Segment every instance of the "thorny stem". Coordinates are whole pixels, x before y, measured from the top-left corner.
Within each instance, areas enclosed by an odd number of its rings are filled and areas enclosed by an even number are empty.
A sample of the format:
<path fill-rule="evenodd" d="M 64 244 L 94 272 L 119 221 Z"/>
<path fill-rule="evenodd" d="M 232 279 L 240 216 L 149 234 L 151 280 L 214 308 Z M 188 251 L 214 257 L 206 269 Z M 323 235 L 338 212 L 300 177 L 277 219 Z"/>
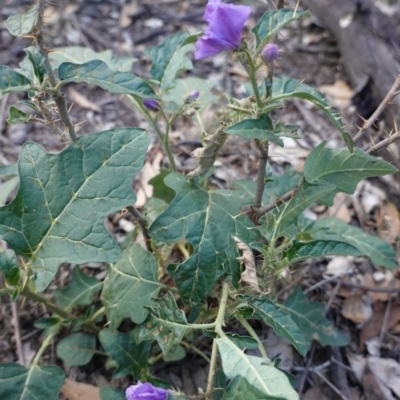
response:
<path fill-rule="evenodd" d="M 58 333 L 62 327 L 62 323 L 60 322 L 59 322 L 50 329 L 50 333 L 47 335 L 38 351 L 35 356 L 31 364 L 33 366 L 37 366 L 42 356 L 46 349 L 50 344 L 53 339 Z"/>
<path fill-rule="evenodd" d="M 141 229 L 145 240 L 147 250 L 151 252 L 152 250 L 151 243 L 151 239 L 148 233 L 147 222 L 145 218 L 143 216 L 136 208 L 132 206 L 128 206 L 127 209 L 135 218 L 140 226 Z"/>
<path fill-rule="evenodd" d="M 229 292 L 229 288 L 228 284 L 225 280 L 223 283 L 223 288 L 220 302 L 219 309 L 215 322 L 215 326 L 214 330 L 220 337 L 224 337 L 225 335 L 222 329 L 224 322 L 225 313 L 227 304 Z M 215 339 L 213 342 L 208 379 L 206 394 L 206 400 L 212 400 L 213 395 L 214 379 L 216 371 L 218 349 L 217 344 Z"/>
<path fill-rule="evenodd" d="M 47 73 L 50 84 L 53 89 L 57 87 L 57 81 L 55 76 L 49 59 L 47 50 L 44 42 L 43 35 L 43 16 L 45 8 L 45 0 L 38 0 L 38 17 L 36 27 L 36 38 L 38 49 L 40 53 L 44 59 L 43 63 Z M 71 121 L 69 117 L 68 110 L 65 102 L 65 98 L 64 94 L 60 90 L 56 90 L 53 96 L 55 102 L 58 108 L 58 112 L 61 120 L 67 128 L 70 136 L 71 140 L 76 141 L 77 137 L 74 126 Z"/>
<path fill-rule="evenodd" d="M 182 341 L 179 343 L 188 349 L 194 352 L 204 359 L 207 363 L 211 363 L 211 360 L 206 354 L 196 347 L 190 344 L 183 341 Z"/>
<path fill-rule="evenodd" d="M 257 177 L 256 182 L 256 189 L 255 196 L 253 204 L 253 210 L 257 211 L 261 206 L 262 198 L 265 186 L 266 168 L 268 161 L 268 143 L 262 144 L 256 139 L 256 144 L 260 151 L 260 156 L 259 160 Z"/>
<path fill-rule="evenodd" d="M 249 332 L 250 336 L 256 340 L 258 344 L 258 348 L 263 358 L 268 358 L 268 356 L 264 347 L 258 335 L 247 321 L 247 320 L 240 315 L 235 315 L 235 317 L 242 326 Z"/>
<path fill-rule="evenodd" d="M 251 55 L 246 51 L 245 53 L 247 58 L 248 64 L 248 69 L 250 81 L 252 86 L 257 105 L 257 109 L 258 107 L 256 118 L 258 118 L 260 113 L 263 106 L 263 105 L 258 88 L 257 82 L 255 74 L 256 72 L 256 68 L 253 62 Z"/>

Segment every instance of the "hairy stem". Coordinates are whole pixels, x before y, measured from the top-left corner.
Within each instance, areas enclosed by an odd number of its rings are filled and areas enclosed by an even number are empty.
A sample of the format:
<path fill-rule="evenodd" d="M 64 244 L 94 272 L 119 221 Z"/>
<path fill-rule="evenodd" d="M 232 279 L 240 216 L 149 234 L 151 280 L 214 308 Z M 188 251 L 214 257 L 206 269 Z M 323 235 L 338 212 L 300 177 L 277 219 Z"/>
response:
<path fill-rule="evenodd" d="M 247 58 L 248 64 L 248 68 L 249 76 L 252 87 L 256 101 L 258 110 L 257 109 L 256 118 L 258 118 L 260 113 L 263 106 L 263 105 L 259 91 L 256 78 L 256 68 L 252 59 L 251 55 L 246 51 L 245 53 Z"/>
<path fill-rule="evenodd" d="M 256 340 L 258 344 L 258 348 L 263 358 L 268 358 L 268 356 L 264 347 L 258 335 L 247 321 L 247 320 L 240 315 L 235 315 L 235 317 L 242 326 L 247 330 L 251 337 L 255 339 Z"/>

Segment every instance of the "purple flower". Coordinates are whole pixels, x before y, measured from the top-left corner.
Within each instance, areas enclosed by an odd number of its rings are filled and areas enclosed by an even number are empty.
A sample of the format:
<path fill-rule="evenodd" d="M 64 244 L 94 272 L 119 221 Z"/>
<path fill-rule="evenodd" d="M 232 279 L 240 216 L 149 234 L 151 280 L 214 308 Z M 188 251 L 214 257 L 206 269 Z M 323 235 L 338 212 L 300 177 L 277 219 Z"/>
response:
<path fill-rule="evenodd" d="M 145 107 L 153 111 L 159 110 L 158 109 L 158 103 L 155 99 L 147 98 L 142 101 L 142 102 Z"/>
<path fill-rule="evenodd" d="M 195 58 L 200 59 L 219 53 L 225 50 L 231 50 L 235 49 L 239 46 L 241 38 L 241 33 L 245 23 L 251 13 L 251 7 L 247 6 L 227 4 L 220 1 L 222 0 L 209 0 L 203 18 L 208 23 L 208 27 L 203 36 L 197 40 Z"/>
<path fill-rule="evenodd" d="M 190 97 L 193 99 L 197 99 L 199 97 L 200 93 L 198 90 L 195 90 L 191 92 Z"/>
<path fill-rule="evenodd" d="M 138 381 L 137 385 L 133 385 L 129 386 L 126 390 L 126 399 L 129 400 L 167 400 L 168 395 L 168 391 L 164 389 L 156 387 L 149 383 L 142 383 Z"/>
<path fill-rule="evenodd" d="M 261 55 L 266 62 L 271 62 L 275 60 L 278 56 L 279 54 L 279 50 L 277 45 L 273 43 L 268 43 L 263 49 L 261 52 Z"/>

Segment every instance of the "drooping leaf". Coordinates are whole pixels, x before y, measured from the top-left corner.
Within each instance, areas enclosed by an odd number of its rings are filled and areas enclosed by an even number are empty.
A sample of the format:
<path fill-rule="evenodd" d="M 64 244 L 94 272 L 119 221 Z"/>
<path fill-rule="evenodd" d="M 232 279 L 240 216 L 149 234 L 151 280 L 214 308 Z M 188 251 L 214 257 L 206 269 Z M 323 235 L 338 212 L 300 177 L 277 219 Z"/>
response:
<path fill-rule="evenodd" d="M 350 225 L 337 218 L 331 217 L 314 221 L 308 220 L 307 226 L 302 229 L 312 240 L 317 240 L 338 241 L 343 242 L 355 247 L 361 254 L 369 257 L 372 263 L 377 266 L 383 266 L 389 268 L 397 268 L 398 265 L 396 253 L 391 245 L 380 238 L 376 236 L 370 235 L 358 228 Z"/>
<path fill-rule="evenodd" d="M 0 270 L 2 271 L 6 281 L 11 285 L 17 285 L 19 281 L 20 277 L 20 273 L 17 259 L 14 251 L 8 248 L 7 250 L 0 252 Z"/>
<path fill-rule="evenodd" d="M 151 341 L 144 341 L 138 344 L 133 332 L 121 333 L 117 331 L 112 332 L 110 329 L 103 329 L 99 335 L 99 339 L 105 351 L 118 366 L 112 377 L 117 378 L 131 373 L 136 381 L 140 378 L 141 371 L 146 368 L 148 362 L 150 349 L 151 345 Z"/>
<path fill-rule="evenodd" d="M 9 110 L 9 115 L 7 121 L 10 125 L 21 123 L 25 123 L 30 120 L 31 116 L 30 114 L 23 111 L 13 106 L 11 106 Z"/>
<path fill-rule="evenodd" d="M 292 294 L 285 301 L 284 305 L 276 304 L 289 314 L 300 330 L 310 347 L 312 340 L 316 340 L 323 346 L 342 346 L 346 345 L 350 342 L 347 337 L 334 327 L 331 321 L 325 317 L 325 305 L 321 303 L 313 301 L 309 301 L 304 294 L 299 286 L 297 286 Z"/>
<path fill-rule="evenodd" d="M 29 47 L 25 49 L 26 55 L 22 62 L 19 63 L 21 68 L 17 71 L 26 76 L 31 82 L 35 82 L 39 85 L 43 83 L 43 80 L 46 73 L 46 70 L 44 66 L 44 57 L 42 56 L 37 48 L 33 46 L 29 46 Z"/>
<path fill-rule="evenodd" d="M 221 356 L 223 369 L 226 376 L 231 379 L 238 377 L 246 379 L 249 383 L 263 394 L 275 398 L 289 400 L 298 400 L 299 398 L 297 394 L 292 387 L 288 379 L 284 373 L 272 365 L 268 365 L 268 360 L 258 357 L 245 355 L 243 351 L 227 338 L 215 339 Z"/>
<path fill-rule="evenodd" d="M 9 67 L 4 65 L 0 65 L 0 99 L 3 94 L 28 90 L 31 86 L 28 78 Z"/>
<path fill-rule="evenodd" d="M 277 335 L 288 339 L 299 352 L 301 355 L 305 356 L 308 350 L 309 346 L 299 328 L 293 320 L 290 315 L 283 311 L 267 298 L 262 300 L 253 300 L 248 303 L 253 309 L 256 315 L 265 321 L 268 325 L 272 327 Z"/>
<path fill-rule="evenodd" d="M 261 43 L 265 44 L 274 39 L 281 29 L 297 19 L 304 17 L 308 17 L 312 14 L 308 11 L 295 11 L 291 9 L 284 8 L 277 10 L 271 11 L 267 11 L 261 18 L 251 31 L 252 31 L 256 38 L 256 44 L 258 48 Z"/>
<path fill-rule="evenodd" d="M 39 145 L 32 143 L 25 143 L 21 150 L 19 161 L 20 188 L 16 197 L 12 203 L 0 209 L 0 234 L 16 252 L 28 258 L 28 265 L 34 271 L 36 288 L 41 291 L 47 287 L 62 262 L 81 263 L 92 261 L 115 262 L 120 254 L 120 248 L 111 238 L 102 220 L 109 214 L 135 202 L 136 198 L 131 188 L 131 183 L 134 176 L 141 169 L 150 139 L 144 130 L 137 128 L 118 128 L 83 136 L 59 154 L 49 154 Z"/>
<path fill-rule="evenodd" d="M 148 307 L 150 314 L 145 322 L 141 325 L 139 336 L 140 340 L 156 340 L 164 354 L 168 354 L 171 349 L 174 345 L 179 344 L 188 328 L 188 324 L 184 312 L 178 308 L 173 295 L 169 291 L 165 297 L 153 300 L 157 304 L 152 307 Z"/>
<path fill-rule="evenodd" d="M 50 365 L 42 366 L 33 365 L 29 369 L 15 363 L 0 363 L 0 399 L 9 400 L 34 400 L 39 399 L 54 400 L 58 400 L 60 391 L 65 379 L 65 374 L 59 367 Z"/>
<path fill-rule="evenodd" d="M 338 114 L 329 104 L 325 99 L 321 92 L 305 84 L 298 80 L 284 77 L 281 77 L 273 80 L 272 89 L 272 95 L 268 102 L 272 103 L 279 102 L 279 101 L 290 98 L 298 98 L 310 101 L 323 111 L 327 115 L 334 125 L 340 132 L 350 152 L 353 152 L 354 145 L 351 137 L 349 133 L 345 131 L 340 121 L 340 118 Z"/>
<path fill-rule="evenodd" d="M 3 183 L 0 184 L 0 207 L 5 205 L 9 197 L 14 190 L 15 190 L 19 183 L 19 178 L 20 177 L 16 176 L 12 178 Z"/>
<path fill-rule="evenodd" d="M 328 183 L 336 186 L 338 191 L 353 194 L 359 181 L 369 177 L 381 176 L 397 172 L 397 168 L 388 163 L 366 153 L 357 148 L 351 154 L 347 148 L 342 148 L 330 149 L 325 147 L 325 142 L 321 142 L 308 156 L 304 166 L 304 176 L 307 182 L 312 184 L 321 183 Z"/>
<path fill-rule="evenodd" d="M 237 376 L 231 380 L 224 392 L 222 400 L 279 400 L 285 400 L 285 398 L 281 398 L 273 397 L 267 395 L 257 388 L 249 383 L 248 380 L 241 376 Z"/>
<path fill-rule="evenodd" d="M 98 86 L 111 93 L 120 94 L 128 94 L 144 98 L 149 98 L 156 97 L 152 87 L 142 79 L 130 73 L 115 71 L 109 68 L 105 62 L 99 60 L 95 60 L 82 64 L 75 64 L 67 62 L 62 63 L 58 69 L 58 74 L 63 83 L 72 82 L 85 82 L 92 85 Z"/>
<path fill-rule="evenodd" d="M 276 143 L 283 148 L 283 141 L 278 137 L 274 131 L 274 127 L 271 119 L 267 114 L 263 114 L 257 119 L 245 119 L 239 122 L 224 129 L 225 133 L 234 135 L 242 137 L 248 139 L 257 139 L 263 141 L 270 140 Z"/>
<path fill-rule="evenodd" d="M 179 32 L 166 38 L 163 43 L 155 47 L 146 49 L 145 52 L 148 55 L 152 62 L 152 67 L 150 71 L 151 76 L 159 82 L 161 94 L 174 85 L 177 76 L 180 72 L 192 69 L 192 63 L 186 55 L 188 51 L 192 50 L 195 38 L 190 36 L 187 32 Z"/>
<path fill-rule="evenodd" d="M 331 240 L 318 240 L 307 242 L 301 242 L 294 240 L 292 246 L 287 252 L 283 253 L 283 257 L 287 257 L 289 261 L 294 262 L 310 258 L 324 257 L 333 255 L 354 256 L 362 256 L 363 254 L 354 246 L 344 242 Z"/>
<path fill-rule="evenodd" d="M 100 396 L 101 400 L 126 400 L 126 396 L 124 391 L 110 387 L 111 386 L 103 386 L 100 390 Z"/>
<path fill-rule="evenodd" d="M 87 365 L 91 360 L 95 352 L 96 348 L 96 339 L 94 336 L 78 332 L 80 333 L 73 333 L 59 341 L 57 345 L 57 356 L 62 359 L 67 367 Z"/>
<path fill-rule="evenodd" d="M 118 57 L 114 56 L 111 50 L 106 50 L 101 52 L 97 52 L 90 48 L 77 46 L 71 46 L 58 49 L 49 53 L 49 57 L 51 61 L 53 68 L 57 69 L 62 63 L 67 62 L 75 64 L 84 64 L 91 61 L 99 60 L 105 62 L 110 70 L 124 72 L 130 72 L 132 68 L 132 64 L 137 60 L 132 57 Z"/>
<path fill-rule="evenodd" d="M 10 16 L 7 20 L 4 21 L 4 24 L 10 33 L 15 36 L 21 36 L 30 33 L 32 29 L 35 25 L 37 21 L 38 15 L 38 6 L 34 5 L 25 12 L 20 14 Z"/>
<path fill-rule="evenodd" d="M 168 270 L 174 277 L 183 300 L 187 302 L 196 303 L 200 302 L 203 297 L 209 293 L 217 279 L 228 272 L 233 276 L 233 281 L 238 283 L 240 271 L 239 261 L 235 258 L 239 255 L 231 235 L 235 235 L 246 243 L 256 239 L 257 235 L 252 229 L 253 223 L 241 213 L 242 198 L 235 195 L 235 191 L 223 191 L 217 190 L 208 192 L 202 187 L 180 175 L 172 173 L 165 178 L 164 183 L 176 192 L 176 196 L 164 213 L 157 218 L 150 227 L 149 232 L 154 239 L 168 243 L 181 239 L 185 239 L 194 246 L 194 251 L 190 258 L 178 266 L 171 265 Z"/>
<path fill-rule="evenodd" d="M 55 294 L 55 298 L 58 305 L 62 308 L 66 308 L 70 309 L 77 305 L 92 305 L 94 293 L 100 290 L 103 284 L 97 278 L 88 276 L 77 266 L 73 269 L 72 278 L 67 288 L 63 289 L 56 289 Z"/>
<path fill-rule="evenodd" d="M 157 276 L 158 266 L 156 258 L 138 244 L 134 244 L 122 252 L 121 257 L 116 264 L 110 264 L 104 284 L 104 287 L 101 298 L 103 303 L 106 308 L 106 313 L 112 330 L 117 329 L 124 317 L 129 317 L 137 324 L 141 324 L 146 318 L 148 314 L 146 307 L 152 304 L 152 298 L 156 297 L 160 288 Z"/>

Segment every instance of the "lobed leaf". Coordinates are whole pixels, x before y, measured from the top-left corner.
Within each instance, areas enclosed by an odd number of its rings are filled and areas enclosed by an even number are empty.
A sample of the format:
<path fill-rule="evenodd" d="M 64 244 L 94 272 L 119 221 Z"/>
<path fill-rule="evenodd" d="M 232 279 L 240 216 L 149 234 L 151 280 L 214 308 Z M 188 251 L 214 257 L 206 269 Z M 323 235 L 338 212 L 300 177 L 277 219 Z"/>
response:
<path fill-rule="evenodd" d="M 151 342 L 149 341 L 138 343 L 135 338 L 133 332 L 122 333 L 117 331 L 112 331 L 109 329 L 103 329 L 99 335 L 99 339 L 105 351 L 118 366 L 112 377 L 116 378 L 131 374 L 137 381 L 141 376 L 141 371 L 146 368 L 149 357 Z"/>
<path fill-rule="evenodd" d="M 4 65 L 0 65 L 0 99 L 3 94 L 14 92 L 25 91 L 29 89 L 31 85 L 29 79 L 25 76 L 17 72 L 11 68 Z"/>
<path fill-rule="evenodd" d="M 65 374 L 59 367 L 50 365 L 43 366 L 33 365 L 29 369 L 15 363 L 0 363 L 0 399 L 9 400 L 32 400 L 37 399 L 58 400 L 60 391 L 65 379 Z"/>
<path fill-rule="evenodd" d="M 178 174 L 171 173 L 164 180 L 165 184 L 176 192 L 176 196 L 166 210 L 154 221 L 149 230 L 149 234 L 156 240 L 168 243 L 184 239 L 193 245 L 194 250 L 192 255 L 180 265 L 171 265 L 168 269 L 175 279 L 183 300 L 192 303 L 198 303 L 208 294 L 219 277 L 226 274 L 230 274 L 235 282 L 239 282 L 240 268 L 236 246 L 231 236 L 234 235 L 245 242 L 250 242 L 258 236 L 252 229 L 253 223 L 241 213 L 242 198 L 231 191 L 225 191 L 217 190 L 208 192 L 202 187 Z"/>
<path fill-rule="evenodd" d="M 265 321 L 268 325 L 272 327 L 277 335 L 288 339 L 299 352 L 301 355 L 306 356 L 309 346 L 300 329 L 289 315 L 268 299 L 262 300 L 253 300 L 248 303 L 253 309 L 256 315 Z"/>
<path fill-rule="evenodd" d="M 115 262 L 120 255 L 120 247 L 112 239 L 103 222 L 104 218 L 109 214 L 135 202 L 136 198 L 132 190 L 132 179 L 142 166 L 150 139 L 144 130 L 137 128 L 117 128 L 110 130 L 83 136 L 59 154 L 49 154 L 39 145 L 32 143 L 25 143 L 21 150 L 18 164 L 20 179 L 20 186 L 17 196 L 11 204 L 0 208 L 0 234 L 16 252 L 28 258 L 28 265 L 35 274 L 36 287 L 40 292 L 47 287 L 62 262 L 81 263 L 92 261 Z"/>
<path fill-rule="evenodd" d="M 128 94 L 143 98 L 149 98 L 156 97 L 154 91 L 150 85 L 142 79 L 130 73 L 115 71 L 109 68 L 105 62 L 99 60 L 95 60 L 82 64 L 75 64 L 67 62 L 62 63 L 58 69 L 58 74 L 63 83 L 74 82 L 78 83 L 83 82 L 100 87 L 103 89 L 116 94 Z"/>
<path fill-rule="evenodd" d="M 221 356 L 223 370 L 225 374 L 229 379 L 233 379 L 239 377 L 246 379 L 250 385 L 259 390 L 263 394 L 275 398 L 289 400 L 298 400 L 299 398 L 297 394 L 292 387 L 287 377 L 283 372 L 271 365 L 268 365 L 268 360 L 258 357 L 245 355 L 244 352 L 235 345 L 226 337 L 225 338 L 215 339 Z"/>
<path fill-rule="evenodd" d="M 55 294 L 56 303 L 62 308 L 70 309 L 77 305 L 92 305 L 94 293 L 100 290 L 103 285 L 97 278 L 88 276 L 77 266 L 73 269 L 72 278 L 67 288 L 63 289 L 56 289 Z"/>
<path fill-rule="evenodd" d="M 321 303 L 308 300 L 298 285 L 294 291 L 286 300 L 284 305 L 278 304 L 285 312 L 289 314 L 300 330 L 306 340 L 308 347 L 311 345 L 312 340 L 316 340 L 323 346 L 346 346 L 349 342 L 348 338 L 335 328 L 331 321 L 325 317 L 325 305 Z"/>
<path fill-rule="evenodd" d="M 32 29 L 35 25 L 37 21 L 38 15 L 38 6 L 34 5 L 25 12 L 20 14 L 14 15 L 11 16 L 4 21 L 4 24 L 10 33 L 15 36 L 21 36 L 30 33 Z"/>
<path fill-rule="evenodd" d="M 87 365 L 91 360 L 96 351 L 96 337 L 94 336 L 82 333 L 73 333 L 58 342 L 56 352 L 58 357 L 61 358 L 67 367 Z"/>
<path fill-rule="evenodd" d="M 160 286 L 157 277 L 158 266 L 156 258 L 138 244 L 134 244 L 122 252 L 121 257 L 116 264 L 110 264 L 104 284 L 101 299 L 106 309 L 106 313 L 112 330 L 117 329 L 124 317 L 130 317 L 135 324 L 140 324 L 148 317 L 148 311 L 145 307 L 153 304 L 153 298 L 157 296 Z"/>
<path fill-rule="evenodd" d="M 154 299 L 156 305 L 148 308 L 150 314 L 146 321 L 141 325 L 139 337 L 140 340 L 156 340 L 164 354 L 168 354 L 174 345 L 179 344 L 181 341 L 188 328 L 188 324 L 184 312 L 178 308 L 173 295 L 169 291 L 164 298 Z"/>

